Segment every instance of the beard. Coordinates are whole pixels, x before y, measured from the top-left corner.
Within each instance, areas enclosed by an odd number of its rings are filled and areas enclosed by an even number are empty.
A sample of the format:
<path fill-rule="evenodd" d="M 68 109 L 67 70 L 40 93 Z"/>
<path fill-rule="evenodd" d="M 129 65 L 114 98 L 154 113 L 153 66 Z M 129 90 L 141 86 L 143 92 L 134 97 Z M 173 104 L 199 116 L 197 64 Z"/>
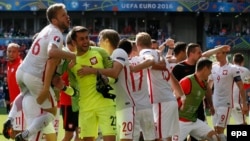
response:
<path fill-rule="evenodd" d="M 69 24 L 64 22 L 61 23 L 57 26 L 62 30 L 64 31 L 69 29 Z"/>

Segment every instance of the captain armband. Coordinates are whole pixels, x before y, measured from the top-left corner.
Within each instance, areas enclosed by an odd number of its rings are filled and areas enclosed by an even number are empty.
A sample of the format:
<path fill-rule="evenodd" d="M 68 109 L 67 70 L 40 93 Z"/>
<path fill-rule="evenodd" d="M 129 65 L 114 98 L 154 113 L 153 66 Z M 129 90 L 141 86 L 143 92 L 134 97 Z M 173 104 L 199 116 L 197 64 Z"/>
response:
<path fill-rule="evenodd" d="M 242 80 L 240 76 L 236 76 L 235 78 L 234 76 L 234 80 L 235 82 L 242 81 Z"/>

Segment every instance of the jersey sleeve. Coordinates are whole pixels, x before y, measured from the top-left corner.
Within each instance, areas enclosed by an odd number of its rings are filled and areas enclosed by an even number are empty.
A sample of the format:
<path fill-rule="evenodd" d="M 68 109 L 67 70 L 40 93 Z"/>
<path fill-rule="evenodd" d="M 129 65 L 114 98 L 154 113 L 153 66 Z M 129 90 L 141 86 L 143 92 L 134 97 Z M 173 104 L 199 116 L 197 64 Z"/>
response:
<path fill-rule="evenodd" d="M 242 80 L 240 74 L 240 70 L 236 67 L 232 67 L 232 74 L 235 82 L 241 81 Z"/>
<path fill-rule="evenodd" d="M 182 80 L 181 79 L 181 76 L 178 74 L 181 73 L 182 69 L 181 71 L 181 66 L 178 64 L 177 64 L 173 67 L 172 72 L 174 76 L 175 76 L 178 81 Z"/>
<path fill-rule="evenodd" d="M 112 56 L 113 61 L 114 61 L 118 62 L 124 66 L 126 65 L 126 61 L 128 57 L 127 53 L 122 49 L 115 49 L 112 54 L 111 56 Z"/>
<path fill-rule="evenodd" d="M 182 87 L 183 91 L 185 94 L 186 95 L 190 94 L 192 85 L 191 86 L 191 81 L 188 77 L 184 77 L 182 80 L 181 78 L 180 85 Z"/>
<path fill-rule="evenodd" d="M 62 49 L 63 47 L 63 37 L 61 33 L 58 33 L 58 31 L 53 31 L 55 32 L 51 34 L 49 39 L 48 48 L 48 52 L 51 48 L 53 44 L 54 45 L 59 48 Z"/>

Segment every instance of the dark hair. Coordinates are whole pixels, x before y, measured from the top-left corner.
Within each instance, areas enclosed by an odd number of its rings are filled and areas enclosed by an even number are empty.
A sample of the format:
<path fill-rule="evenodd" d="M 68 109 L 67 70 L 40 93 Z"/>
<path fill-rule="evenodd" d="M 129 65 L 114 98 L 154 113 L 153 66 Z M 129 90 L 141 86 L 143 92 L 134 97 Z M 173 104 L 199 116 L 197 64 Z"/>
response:
<path fill-rule="evenodd" d="M 76 34 L 76 33 L 81 32 L 89 32 L 87 28 L 82 26 L 76 26 L 72 28 L 71 33 L 71 39 L 75 41 L 76 41 L 76 37 L 77 39 Z"/>
<path fill-rule="evenodd" d="M 48 21 L 51 23 L 53 18 L 56 18 L 57 13 L 59 9 L 65 9 L 65 5 L 62 3 L 56 3 L 54 4 L 49 6 L 46 12 L 46 16 Z"/>
<path fill-rule="evenodd" d="M 235 53 L 233 56 L 233 62 L 237 64 L 242 64 L 240 63 L 244 62 L 244 55 L 241 53 Z"/>
<path fill-rule="evenodd" d="M 118 44 L 119 44 L 120 38 L 118 32 L 112 29 L 103 29 L 99 34 L 99 40 L 100 38 L 104 40 L 107 39 L 109 40 L 109 42 L 114 49 L 117 48 Z"/>
<path fill-rule="evenodd" d="M 189 43 L 187 46 L 186 51 L 188 58 L 190 54 L 190 53 L 195 51 L 196 46 L 197 47 L 200 47 L 200 45 L 196 43 Z"/>
<path fill-rule="evenodd" d="M 118 45 L 118 48 L 120 48 L 124 50 L 125 50 L 128 55 L 132 52 L 132 44 L 129 40 L 124 38 L 125 39 L 121 39 Z"/>
<path fill-rule="evenodd" d="M 182 51 L 184 51 L 185 53 L 187 45 L 185 42 L 177 42 L 176 41 L 175 46 L 173 51 L 175 55 L 177 55 Z"/>
<path fill-rule="evenodd" d="M 201 57 L 197 62 L 196 67 L 196 71 L 199 71 L 206 67 L 208 68 L 211 67 L 213 62 L 207 58 L 205 57 Z"/>

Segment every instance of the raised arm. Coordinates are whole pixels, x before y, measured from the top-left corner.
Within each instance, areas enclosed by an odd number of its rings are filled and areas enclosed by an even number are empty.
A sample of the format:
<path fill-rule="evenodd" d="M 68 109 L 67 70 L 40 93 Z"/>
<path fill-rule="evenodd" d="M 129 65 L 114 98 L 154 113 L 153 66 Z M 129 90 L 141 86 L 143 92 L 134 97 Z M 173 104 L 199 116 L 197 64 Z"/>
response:
<path fill-rule="evenodd" d="M 219 45 L 221 46 L 217 46 L 214 48 L 209 50 L 202 53 L 202 57 L 210 57 L 212 55 L 217 53 L 218 52 L 229 52 L 230 50 L 230 46 L 226 45 Z"/>

